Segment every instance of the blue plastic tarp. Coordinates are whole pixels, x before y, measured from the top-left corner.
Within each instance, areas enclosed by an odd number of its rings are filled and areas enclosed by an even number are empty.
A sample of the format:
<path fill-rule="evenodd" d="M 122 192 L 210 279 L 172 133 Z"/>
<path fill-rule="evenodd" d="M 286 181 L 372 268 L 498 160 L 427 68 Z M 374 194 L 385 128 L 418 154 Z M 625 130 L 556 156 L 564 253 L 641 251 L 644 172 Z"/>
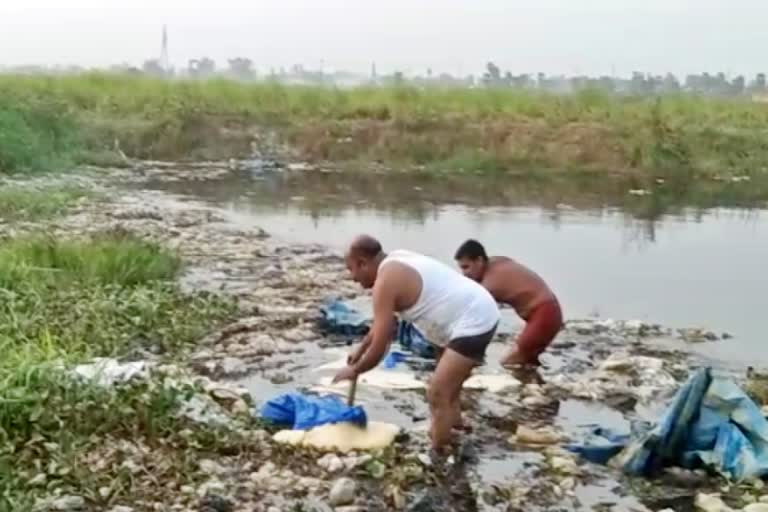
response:
<path fill-rule="evenodd" d="M 320 310 L 322 315 L 321 326 L 328 331 L 335 334 L 348 335 L 363 335 L 367 333 L 369 329 L 370 319 L 357 310 L 351 307 L 341 300 L 329 300 L 321 306 Z"/>
<path fill-rule="evenodd" d="M 703 368 L 696 371 L 678 391 L 668 409 L 656 425 L 642 433 L 634 433 L 627 445 L 616 457 L 620 466 L 628 474 L 650 476 L 665 466 L 676 466 L 693 469 L 704 466 L 716 471 L 727 478 L 738 481 L 768 475 L 768 423 L 756 404 L 732 381 L 713 377 L 710 368 Z M 606 462 L 611 454 L 626 439 L 612 438 L 601 443 L 591 440 L 581 445 L 571 445 L 569 449 L 597 462 Z"/>
<path fill-rule="evenodd" d="M 328 332 L 348 336 L 363 335 L 368 332 L 372 319 L 341 300 L 334 299 L 328 301 L 321 306 L 321 326 Z M 407 350 L 423 358 L 435 358 L 435 348 L 421 333 L 414 325 L 403 320 L 398 320 L 396 331 L 393 333 L 394 339 L 398 341 L 402 349 Z"/>
<path fill-rule="evenodd" d="M 435 358 L 436 354 L 435 346 L 429 342 L 413 324 L 402 320 L 398 322 L 396 338 L 400 344 L 401 347 L 414 353 L 421 357 L 430 359 Z"/>
<path fill-rule="evenodd" d="M 349 406 L 337 397 L 332 395 L 324 396 L 318 396 L 299 393 L 285 393 L 268 401 L 262 406 L 260 414 L 262 418 L 279 425 L 285 425 L 297 430 L 305 430 L 321 425 L 333 423 L 349 422 L 363 426 L 367 425 L 367 416 L 362 406 Z"/>

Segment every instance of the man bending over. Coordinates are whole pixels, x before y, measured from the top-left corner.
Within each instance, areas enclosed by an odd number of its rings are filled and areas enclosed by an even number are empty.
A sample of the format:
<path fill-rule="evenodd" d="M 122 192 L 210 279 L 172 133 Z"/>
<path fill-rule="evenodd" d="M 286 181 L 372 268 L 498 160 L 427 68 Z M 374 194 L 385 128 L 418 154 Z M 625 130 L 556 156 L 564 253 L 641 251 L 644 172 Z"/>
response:
<path fill-rule="evenodd" d="M 546 349 L 562 328 L 563 320 L 561 309 L 557 298 L 540 276 L 523 265 L 509 258 L 501 256 L 488 258 L 484 248 L 479 242 L 470 239 L 463 243 L 456 252 L 455 258 L 464 275 L 482 284 L 492 295 L 497 302 L 507 304 L 526 322 L 526 326 L 516 341 L 516 345 L 501 359 L 504 366 L 512 366 L 520 364 L 539 364 L 538 356 Z"/>
<path fill-rule="evenodd" d="M 488 291 L 476 282 L 463 276 L 450 267 L 430 257 L 406 250 L 396 250 L 388 254 L 384 253 L 379 242 L 370 236 L 359 236 L 352 242 L 345 255 L 346 264 L 354 280 L 366 289 L 372 288 L 374 318 L 369 334 L 349 358 L 348 365 L 335 376 L 334 382 L 353 378 L 376 367 L 384 356 L 391 341 L 395 314 L 413 323 L 430 342 L 443 349 L 427 392 L 431 415 L 430 433 L 433 447 L 437 452 L 450 442 L 452 428 L 461 424 L 459 395 L 464 382 L 470 375 L 473 368 L 484 361 L 486 349 L 495 333 L 500 317 L 498 306 Z"/>

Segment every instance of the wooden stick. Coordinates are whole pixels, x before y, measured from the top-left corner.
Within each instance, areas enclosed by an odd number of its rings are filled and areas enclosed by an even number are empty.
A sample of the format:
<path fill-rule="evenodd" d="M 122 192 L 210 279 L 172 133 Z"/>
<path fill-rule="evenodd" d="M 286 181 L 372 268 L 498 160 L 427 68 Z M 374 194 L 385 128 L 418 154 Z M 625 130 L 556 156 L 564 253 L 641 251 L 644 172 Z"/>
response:
<path fill-rule="evenodd" d="M 347 403 L 349 407 L 353 406 L 355 397 L 357 381 L 357 376 L 355 376 L 355 378 L 351 380 L 349 393 L 348 396 Z"/>

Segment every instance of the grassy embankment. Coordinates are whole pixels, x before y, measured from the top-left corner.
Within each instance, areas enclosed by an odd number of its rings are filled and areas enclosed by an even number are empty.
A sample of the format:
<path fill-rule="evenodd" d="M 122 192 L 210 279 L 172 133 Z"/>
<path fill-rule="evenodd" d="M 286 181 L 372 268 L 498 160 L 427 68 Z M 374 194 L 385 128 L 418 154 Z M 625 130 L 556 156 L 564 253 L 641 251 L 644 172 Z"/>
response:
<path fill-rule="evenodd" d="M 0 77 L 0 168 L 8 170 L 47 168 L 62 162 L 114 160 L 116 140 L 121 150 L 132 157 L 169 159 L 214 157 L 223 158 L 248 151 L 258 127 L 272 127 L 309 160 L 360 163 L 379 161 L 398 166 L 412 166 L 438 170 L 549 176 L 588 170 L 599 176 L 616 175 L 650 183 L 659 177 L 683 183 L 729 175 L 750 175 L 755 180 L 764 180 L 768 166 L 768 104 L 678 96 L 661 98 L 612 98 L 592 90 L 571 96 L 556 96 L 513 90 L 419 90 L 408 88 L 362 88 L 347 90 L 262 84 L 249 85 L 226 81 L 164 81 L 129 76 L 85 75 L 64 77 Z"/>
<path fill-rule="evenodd" d="M 208 450 L 215 437 L 199 429 L 188 432 L 193 438 L 182 436 L 184 423 L 173 415 L 181 391 L 145 384 L 106 389 L 75 381 L 61 367 L 97 356 L 125 356 L 143 348 L 172 358 L 234 313 L 233 303 L 203 294 L 183 295 L 173 280 L 181 266 L 178 256 L 154 245 L 124 235 L 106 234 L 90 239 L 65 241 L 42 235 L 25 235 L 4 240 L 0 248 L 0 510 L 30 510 L 35 499 L 57 491 L 82 497 L 94 505 L 164 495 L 167 482 L 188 470 L 184 463 L 195 450 Z M 0 220 L 12 225 L 19 220 L 42 220 L 59 214 L 85 192 L 75 189 L 33 189 L 22 186 L 0 186 Z M 151 446 L 161 467 L 155 469 L 156 484 L 147 483 L 147 479 L 119 467 L 104 450 L 113 451 L 121 438 Z M 108 467 L 98 467 L 100 458 Z"/>

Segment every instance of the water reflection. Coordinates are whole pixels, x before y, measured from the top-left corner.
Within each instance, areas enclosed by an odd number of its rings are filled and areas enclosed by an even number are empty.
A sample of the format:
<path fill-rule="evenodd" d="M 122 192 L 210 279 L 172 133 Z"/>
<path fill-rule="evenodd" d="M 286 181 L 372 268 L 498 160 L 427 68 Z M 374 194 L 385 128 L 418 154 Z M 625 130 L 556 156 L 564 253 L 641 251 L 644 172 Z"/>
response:
<path fill-rule="evenodd" d="M 550 190 L 540 184 L 459 179 L 429 180 L 422 177 L 319 174 L 300 176 L 285 173 L 208 182 L 155 184 L 173 192 L 192 194 L 229 208 L 245 222 L 258 225 L 280 238 L 297 241 L 322 243 L 340 248 L 354 235 L 366 231 L 379 237 L 386 247 L 405 247 L 431 254 L 453 265 L 452 255 L 460 242 L 469 237 L 481 239 L 492 253 L 514 256 L 544 276 L 560 296 L 568 318 L 597 314 L 622 319 L 637 318 L 673 326 L 699 326 L 736 335 L 736 340 L 700 347 L 711 357 L 750 361 L 756 352 L 764 355 L 762 318 L 768 305 L 765 295 L 768 284 L 768 227 L 765 210 L 667 203 L 661 207 L 658 199 L 626 196 L 625 191 Z"/>

